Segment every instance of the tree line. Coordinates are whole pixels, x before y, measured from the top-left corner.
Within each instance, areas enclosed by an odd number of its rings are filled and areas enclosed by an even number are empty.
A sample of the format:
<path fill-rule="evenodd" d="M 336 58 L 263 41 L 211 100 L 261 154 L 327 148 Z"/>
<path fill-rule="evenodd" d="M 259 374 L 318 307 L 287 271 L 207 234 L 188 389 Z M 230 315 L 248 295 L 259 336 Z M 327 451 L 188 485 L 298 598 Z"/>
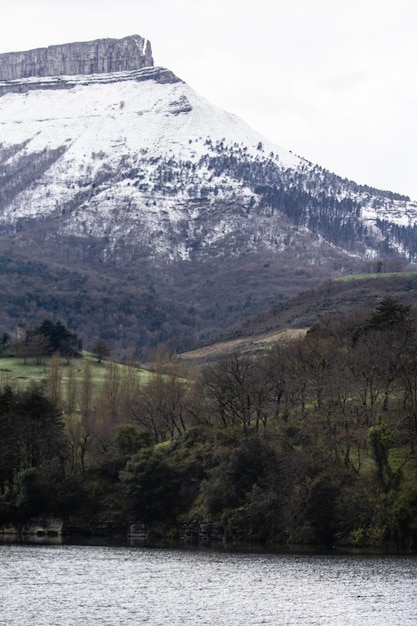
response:
<path fill-rule="evenodd" d="M 77 357 L 81 356 L 82 348 L 82 341 L 77 334 L 68 330 L 62 322 L 58 321 L 54 323 L 50 319 L 45 319 L 39 326 L 35 326 L 27 324 L 22 324 L 17 327 L 17 336 L 15 346 L 18 354 L 25 360 L 30 357 L 34 357 L 40 365 L 43 357 L 58 353 L 63 356 L 68 360 L 73 357 Z"/>
<path fill-rule="evenodd" d="M 416 549 L 417 541 L 416 443 L 417 439 L 417 314 L 410 306 L 386 296 L 374 310 L 324 319 L 300 339 L 275 344 L 268 352 L 256 357 L 234 354 L 185 376 L 178 358 L 157 354 L 151 375 L 145 378 L 133 361 L 128 368 L 109 361 L 102 390 L 95 390 L 91 371 L 87 364 L 81 381 L 76 382 L 72 364 L 51 363 L 46 387 L 21 391 L 6 385 L 0 393 L 0 521 L 21 520 L 28 516 L 50 511 L 63 516 L 69 526 L 106 519 L 120 524 L 141 520 L 154 532 L 175 537 L 181 523 L 190 519 L 221 524 L 226 541 L 263 544 L 294 543 L 361 546 L 366 545 Z M 65 383 L 58 383 L 65 367 Z"/>

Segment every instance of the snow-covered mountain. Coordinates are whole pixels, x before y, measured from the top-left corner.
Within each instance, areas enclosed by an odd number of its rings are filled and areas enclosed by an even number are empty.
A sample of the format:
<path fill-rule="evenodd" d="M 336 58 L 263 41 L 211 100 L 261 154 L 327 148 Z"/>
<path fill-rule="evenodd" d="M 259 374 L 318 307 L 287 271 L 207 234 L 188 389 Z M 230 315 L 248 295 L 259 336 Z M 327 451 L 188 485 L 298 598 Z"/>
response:
<path fill-rule="evenodd" d="M 215 213 L 217 203 L 240 202 L 243 206 L 257 200 L 253 189 L 226 173 L 213 173 L 209 160 L 228 153 L 257 163 L 270 162 L 279 167 L 298 167 L 300 160 L 270 144 L 237 118 L 209 104 L 185 84 L 165 70 L 144 70 L 113 75 L 97 75 L 60 81 L 59 89 L 51 89 L 45 80 L 36 89 L 33 79 L 28 79 L 32 89 L 24 94 L 9 93 L 0 98 L 2 180 L 4 180 L 1 225 L 17 225 L 21 220 L 54 218 L 59 233 L 80 236 L 109 237 L 107 256 L 127 237 L 134 237 L 138 244 L 150 247 L 150 255 L 172 258 L 188 258 L 196 238 L 200 238 L 203 246 L 208 247 L 233 230 L 232 215 L 219 211 L 212 227 L 203 237 L 204 221 L 201 216 L 209 209 Z"/>
<path fill-rule="evenodd" d="M 127 274 L 141 285 L 146 274 L 147 286 L 190 308 L 217 298 L 223 321 L 213 316 L 213 328 L 237 320 L 242 302 L 250 302 L 250 312 L 291 292 L 286 276 L 294 273 L 316 279 L 381 256 L 414 260 L 417 250 L 417 204 L 400 195 L 356 185 L 273 144 L 235 116 L 213 106 L 167 69 L 153 66 L 150 43 L 137 36 L 117 42 L 117 62 L 114 39 L 73 45 L 14 55 L 0 55 L 0 234 L 3 250 L 32 251 L 34 258 L 81 267 L 100 267 L 100 273 Z M 84 74 L 48 75 L 48 68 L 69 67 L 67 58 L 83 57 Z M 195 284 L 211 280 L 225 285 L 202 299 Z M 238 301 L 234 316 L 224 315 L 226 296 Z M 105 73 L 102 68 L 123 66 L 124 49 L 129 68 Z M 269 268 L 268 278 L 259 275 L 259 267 Z"/>

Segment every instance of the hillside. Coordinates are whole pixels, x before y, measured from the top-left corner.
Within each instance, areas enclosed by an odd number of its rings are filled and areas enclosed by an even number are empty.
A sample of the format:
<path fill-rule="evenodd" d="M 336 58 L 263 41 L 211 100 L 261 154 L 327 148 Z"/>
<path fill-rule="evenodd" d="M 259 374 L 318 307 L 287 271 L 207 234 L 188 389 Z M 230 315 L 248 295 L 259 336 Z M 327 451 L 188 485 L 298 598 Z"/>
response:
<path fill-rule="evenodd" d="M 136 369 L 119 368 L 109 363 L 97 395 L 87 368 L 77 382 L 66 365 L 66 393 L 59 394 L 59 368 L 51 362 L 45 387 L 0 385 L 0 534 L 24 536 L 28 528 L 39 528 L 39 518 L 52 517 L 65 535 L 127 538 L 131 525 L 149 545 L 220 545 L 270 549 L 285 545 L 385 549 L 392 551 L 415 551 L 417 546 L 416 520 L 417 354 L 417 309 L 387 296 L 373 309 L 320 324 L 296 341 L 278 343 L 255 359 L 236 353 L 203 369 L 200 376 L 186 381 L 178 377 L 179 363 L 174 357 L 165 371 L 156 371 L 144 381 Z"/>
<path fill-rule="evenodd" d="M 417 305 L 417 272 L 393 273 L 383 274 L 366 274 L 347 276 L 342 279 L 325 282 L 314 288 L 302 292 L 284 302 L 275 305 L 218 335 L 215 341 L 207 345 L 180 355 L 181 360 L 190 364 L 198 364 L 212 362 L 234 353 L 247 354 L 258 354 L 268 351 L 274 342 L 285 343 L 303 335 L 311 327 L 319 323 L 327 323 L 341 316 L 347 316 L 361 310 L 370 311 L 385 297 L 391 297 L 402 303 Z"/>
<path fill-rule="evenodd" d="M 150 43 L 137 35 L 120 40 L 98 40 L 0 56 L 0 250 L 1 328 L 11 334 L 18 322 L 38 323 L 45 317 L 61 320 L 84 337 L 86 348 L 98 335 L 112 341 L 121 356 L 132 347 L 145 359 L 160 342 L 166 343 L 172 350 L 183 351 L 209 341 L 214 335 L 325 280 L 360 271 L 374 258 L 413 260 L 417 252 L 417 205 L 401 194 L 370 188 L 336 175 L 269 141 L 234 115 L 209 103 L 169 69 L 155 66 Z"/>

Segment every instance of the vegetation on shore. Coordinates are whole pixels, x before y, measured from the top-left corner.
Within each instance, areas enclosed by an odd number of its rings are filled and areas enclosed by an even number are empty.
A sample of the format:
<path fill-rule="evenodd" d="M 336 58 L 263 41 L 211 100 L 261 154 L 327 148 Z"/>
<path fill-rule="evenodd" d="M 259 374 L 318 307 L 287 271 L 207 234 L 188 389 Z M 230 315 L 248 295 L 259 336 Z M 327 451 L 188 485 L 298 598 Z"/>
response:
<path fill-rule="evenodd" d="M 100 524 L 126 529 L 128 524 L 141 520 L 153 535 L 178 539 L 180 527 L 194 520 L 213 523 L 222 528 L 226 543 L 275 545 L 285 543 L 383 547 L 414 551 L 417 547 L 417 312 L 410 306 L 387 296 L 374 309 L 324 320 L 303 336 L 276 343 L 265 353 L 254 357 L 235 353 L 184 376 L 177 358 L 156 357 L 152 375 L 142 376 L 136 364 L 96 363 L 105 374 L 100 389 L 94 386 L 90 363 L 78 379 L 69 374 L 80 362 L 51 356 L 43 383 L 20 387 L 11 379 L 4 381 L 0 391 L 0 524 L 19 523 L 43 513 L 63 517 L 66 528 L 89 530 Z"/>

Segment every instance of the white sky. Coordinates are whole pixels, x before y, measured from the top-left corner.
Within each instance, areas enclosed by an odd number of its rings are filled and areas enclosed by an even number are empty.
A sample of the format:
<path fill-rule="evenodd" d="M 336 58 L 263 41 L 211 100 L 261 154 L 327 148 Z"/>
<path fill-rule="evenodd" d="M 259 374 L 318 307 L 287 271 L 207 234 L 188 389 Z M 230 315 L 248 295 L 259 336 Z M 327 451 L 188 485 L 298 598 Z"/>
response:
<path fill-rule="evenodd" d="M 23 50 L 55 44 L 137 34 L 151 40 L 155 65 L 166 66 L 212 103 L 238 115 L 270 140 L 342 176 L 363 184 L 407 194 L 417 201 L 417 0 L 224 0 L 12 0 L 0 0 L 0 52 Z"/>

